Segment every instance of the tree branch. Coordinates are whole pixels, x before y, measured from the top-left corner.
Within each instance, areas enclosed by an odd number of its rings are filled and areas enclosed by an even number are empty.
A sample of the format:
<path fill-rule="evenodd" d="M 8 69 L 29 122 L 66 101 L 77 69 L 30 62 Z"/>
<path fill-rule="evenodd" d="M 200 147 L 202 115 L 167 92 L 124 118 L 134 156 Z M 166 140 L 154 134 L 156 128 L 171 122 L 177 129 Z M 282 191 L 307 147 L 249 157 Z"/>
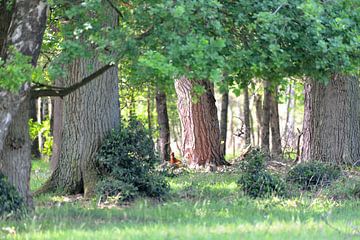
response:
<path fill-rule="evenodd" d="M 106 0 L 114 11 L 116 11 L 116 12 L 121 18 L 125 18 L 124 17 L 120 10 L 115 6 L 111 0 Z"/>
<path fill-rule="evenodd" d="M 43 84 L 42 85 L 47 87 L 44 89 L 31 89 L 30 93 L 33 98 L 49 96 L 52 96 L 63 97 L 73 92 L 83 86 L 84 86 L 96 78 L 101 75 L 109 69 L 115 65 L 111 64 L 107 64 L 83 79 L 79 82 L 72 85 L 68 87 L 60 88 L 62 87 L 51 86 L 47 86 Z M 41 85 L 37 85 L 38 87 L 41 86 Z"/>

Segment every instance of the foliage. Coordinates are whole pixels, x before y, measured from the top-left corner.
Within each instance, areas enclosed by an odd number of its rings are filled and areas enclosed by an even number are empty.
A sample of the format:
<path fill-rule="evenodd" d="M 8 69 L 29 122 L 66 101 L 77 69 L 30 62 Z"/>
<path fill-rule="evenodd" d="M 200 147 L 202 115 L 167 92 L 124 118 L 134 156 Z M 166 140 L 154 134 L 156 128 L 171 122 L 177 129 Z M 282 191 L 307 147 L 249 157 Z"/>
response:
<path fill-rule="evenodd" d="M 360 198 L 360 176 L 355 176 L 357 175 L 351 176 L 352 175 L 348 176 L 343 176 L 341 177 L 337 180 L 332 183 L 329 187 L 325 189 L 325 195 L 329 198 L 331 198 L 337 200 L 351 199 L 355 199 L 359 200 Z"/>
<path fill-rule="evenodd" d="M 42 82 L 43 80 L 42 73 L 41 69 L 33 67 L 30 63 L 30 57 L 25 56 L 17 51 L 12 49 L 10 52 L 10 57 L 5 61 L 0 58 L 0 88 L 3 88 L 12 92 L 18 91 L 23 84 L 27 82 Z"/>
<path fill-rule="evenodd" d="M 310 161 L 301 163 L 292 168 L 288 173 L 287 177 L 287 181 L 298 184 L 302 189 L 309 189 L 313 187 L 328 185 L 331 181 L 335 180 L 339 177 L 341 173 L 341 169 L 337 166 L 317 161 Z"/>
<path fill-rule="evenodd" d="M 6 177 L 2 174 L 0 172 L 0 204 L 1 202 L 0 209 L 0 219 L 5 218 L 13 217 L 17 218 L 21 216 L 21 214 L 23 214 L 25 210 L 25 206 L 23 200 L 20 196 L 19 194 L 13 186 L 8 182 Z"/>
<path fill-rule="evenodd" d="M 124 126 L 119 130 L 114 130 L 110 136 L 105 140 L 97 155 L 97 160 L 99 165 L 99 169 L 103 178 L 97 186 L 98 192 L 106 198 L 110 196 L 119 196 L 119 200 L 131 200 L 139 194 L 151 197 L 160 197 L 168 191 L 169 187 L 164 177 L 159 175 L 155 170 L 154 166 L 159 160 L 154 151 L 154 144 L 147 134 L 143 126 L 137 121 L 133 119 L 129 121 L 128 126 Z"/>
<path fill-rule="evenodd" d="M 45 120 L 40 123 L 36 122 L 34 122 L 33 119 L 29 119 L 30 135 L 31 139 L 33 140 L 40 134 L 44 137 L 45 141 L 44 142 L 43 148 L 41 150 L 41 154 L 48 155 L 46 156 L 51 156 L 52 152 L 53 138 L 51 134 L 51 131 L 50 120 L 48 116 Z"/>
<path fill-rule="evenodd" d="M 284 181 L 279 177 L 269 172 L 265 168 L 265 154 L 258 149 L 253 149 L 245 158 L 243 164 L 244 174 L 239 178 L 238 183 L 245 194 L 255 198 L 258 197 L 267 197 L 273 195 L 284 196 L 286 187 Z"/>

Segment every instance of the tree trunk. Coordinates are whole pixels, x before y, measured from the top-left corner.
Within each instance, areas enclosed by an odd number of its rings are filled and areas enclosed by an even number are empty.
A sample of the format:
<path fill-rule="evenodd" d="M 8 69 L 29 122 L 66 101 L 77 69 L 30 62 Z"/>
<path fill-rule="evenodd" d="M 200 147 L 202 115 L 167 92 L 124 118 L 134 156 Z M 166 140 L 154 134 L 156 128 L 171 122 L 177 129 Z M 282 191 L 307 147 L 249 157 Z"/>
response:
<path fill-rule="evenodd" d="M 270 113 L 271 95 L 270 84 L 267 80 L 264 83 L 264 97 L 262 113 L 263 113 L 261 120 L 261 147 L 263 151 L 269 152 L 270 148 L 269 144 L 270 142 L 270 133 L 269 129 L 270 125 L 270 117 L 271 111 Z"/>
<path fill-rule="evenodd" d="M 117 67 L 114 66 L 99 77 L 93 81 L 65 97 L 60 101 L 55 104 L 55 116 L 63 118 L 57 122 L 54 122 L 54 148 L 52 164 L 56 166 L 50 178 L 40 191 L 59 190 L 68 194 L 84 193 L 86 197 L 90 196 L 94 193 L 94 189 L 97 181 L 97 174 L 95 164 L 95 158 L 97 151 L 105 138 L 111 131 L 119 126 L 120 119 L 119 118 L 118 85 L 118 74 Z M 72 85 L 80 81 L 85 77 L 90 74 L 86 67 L 90 65 L 97 69 L 101 68 L 102 64 L 94 58 L 89 60 L 81 59 L 76 60 L 68 66 L 68 77 L 63 80 L 66 87 Z"/>
<path fill-rule="evenodd" d="M 29 84 L 25 83 L 17 94 L 11 93 L 0 88 L 0 94 L 1 98 L 0 103 L 0 170 L 16 188 L 30 207 L 32 204 L 29 185 L 31 160 L 31 154 L 28 124 L 30 99 L 29 94 Z M 0 36 L 5 36 L 6 41 L 2 43 L 1 56 L 6 59 L 9 46 L 14 46 L 16 50 L 27 56 L 31 57 L 31 61 L 32 65 L 36 65 L 39 54 L 46 22 L 46 14 L 47 6 L 44 2 L 37 0 L 20 1 L 15 1 L 15 5 L 12 19 L 7 34 L 1 32 Z"/>
<path fill-rule="evenodd" d="M 245 145 L 247 146 L 251 144 L 251 134 L 250 116 L 251 114 L 250 109 L 250 105 L 248 88 L 247 85 L 244 89 L 244 115 L 245 133 Z"/>
<path fill-rule="evenodd" d="M 152 99 L 150 85 L 147 90 L 147 110 L 148 120 L 147 118 L 148 122 L 148 126 L 150 138 L 152 138 Z"/>
<path fill-rule="evenodd" d="M 199 81 L 193 82 L 185 77 L 182 77 L 175 81 L 175 87 L 178 98 L 178 110 L 182 126 L 182 142 L 183 140 L 182 152 L 189 165 L 201 165 L 203 166 L 207 164 L 222 165 L 228 164 L 224 159 L 220 149 L 220 135 L 219 124 L 213 89 L 213 85 L 207 81 Z M 203 95 L 199 97 L 198 102 L 195 103 L 192 97 L 194 84 L 200 84 L 206 91 Z"/>
<path fill-rule="evenodd" d="M 156 94 L 156 104 L 157 116 L 157 120 L 159 127 L 160 136 L 159 140 L 160 150 L 161 159 L 164 161 L 169 161 L 170 157 L 170 130 L 168 114 L 167 109 L 166 96 L 165 92 L 158 90 Z"/>
<path fill-rule="evenodd" d="M 294 122 L 295 102 L 295 81 L 294 83 L 290 83 L 288 89 L 288 98 L 287 111 L 285 127 L 284 134 L 284 144 L 285 148 L 289 146 L 293 148 L 294 150 L 296 147 L 296 138 L 294 128 Z"/>
<path fill-rule="evenodd" d="M 62 138 L 63 114 L 63 99 L 61 98 L 55 98 L 54 101 L 54 110 L 53 131 L 53 138 L 52 155 L 50 160 L 51 164 L 51 168 L 53 172 L 54 171 L 58 165 L 60 154 Z M 58 85 L 61 86 L 63 85 Z"/>
<path fill-rule="evenodd" d="M 354 164 L 360 160 L 360 143 L 359 139 L 360 133 L 360 117 L 359 82 L 357 77 L 342 76 L 336 73 L 326 86 L 316 81 L 309 81 L 305 86 L 305 105 L 303 133 L 302 161 L 315 160 L 337 164 Z"/>
<path fill-rule="evenodd" d="M 278 109 L 277 94 L 277 89 L 275 89 L 275 90 L 271 95 L 270 107 L 271 109 L 271 119 L 270 123 L 271 129 L 271 138 L 272 142 L 271 147 L 271 153 L 275 155 L 280 155 L 282 154 L 281 143 L 281 136 L 280 132 L 279 115 Z"/>
<path fill-rule="evenodd" d="M 257 146 L 260 146 L 260 141 L 261 137 L 260 135 L 261 131 L 262 117 L 263 108 L 262 110 L 262 96 L 260 94 L 256 94 L 255 97 L 255 103 L 256 113 L 257 131 Z"/>
<path fill-rule="evenodd" d="M 229 97 L 229 92 L 227 91 L 222 95 L 221 110 L 220 129 L 221 152 L 224 157 L 226 153 L 226 149 L 227 131 L 227 125 L 228 115 Z"/>
<path fill-rule="evenodd" d="M 30 117 L 32 120 L 32 121 L 36 123 L 39 122 L 38 119 L 38 107 L 37 105 L 38 99 L 32 98 L 30 100 L 30 109 L 29 107 L 30 113 Z M 35 136 L 37 137 L 32 141 L 31 146 L 31 153 L 33 157 L 38 159 L 41 158 L 40 147 L 40 141 L 39 136 Z"/>

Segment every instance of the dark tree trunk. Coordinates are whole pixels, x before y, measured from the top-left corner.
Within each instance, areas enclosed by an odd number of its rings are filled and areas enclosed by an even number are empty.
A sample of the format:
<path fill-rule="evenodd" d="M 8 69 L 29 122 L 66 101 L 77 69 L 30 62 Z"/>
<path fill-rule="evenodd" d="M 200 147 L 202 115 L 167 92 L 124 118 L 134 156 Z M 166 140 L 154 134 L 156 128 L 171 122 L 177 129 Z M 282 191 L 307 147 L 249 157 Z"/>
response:
<path fill-rule="evenodd" d="M 280 127 L 279 120 L 278 104 L 277 99 L 277 89 L 275 89 L 275 90 L 271 95 L 271 107 L 270 105 L 271 111 L 271 119 L 270 123 L 271 129 L 271 142 L 272 140 L 271 149 L 271 153 L 275 155 L 282 155 Z"/>
<path fill-rule="evenodd" d="M 255 99 L 256 116 L 257 128 L 257 146 L 260 146 L 261 134 L 261 128 L 263 111 L 262 106 L 262 96 L 260 94 L 256 94 Z"/>
<path fill-rule="evenodd" d="M 152 139 L 152 96 L 150 87 L 148 87 L 147 98 L 147 110 L 148 120 L 148 124 L 149 134 Z"/>
<path fill-rule="evenodd" d="M 360 117 L 359 82 L 357 77 L 342 76 L 336 73 L 326 86 L 316 81 L 309 81 L 305 87 L 305 104 L 303 136 L 302 161 L 315 160 L 337 164 L 354 164 L 360 160 L 360 143 L 359 139 L 360 133 Z"/>
<path fill-rule="evenodd" d="M 267 80 L 265 83 L 264 81 L 264 97 L 262 113 L 263 113 L 261 120 L 261 147 L 263 151 L 269 152 L 270 148 L 270 133 L 269 129 L 270 125 L 270 118 L 271 110 L 270 112 L 271 100 L 271 93 L 270 84 Z"/>
<path fill-rule="evenodd" d="M 33 122 L 38 122 L 38 108 L 37 99 L 33 98 L 31 99 L 30 100 L 30 120 L 31 118 Z M 34 158 L 41 158 L 39 136 L 35 136 L 37 137 L 32 141 L 31 146 L 31 153 Z"/>
<path fill-rule="evenodd" d="M 227 131 L 227 125 L 228 115 L 229 97 L 229 93 L 228 91 L 224 93 L 223 93 L 222 97 L 221 108 L 220 128 L 220 133 L 221 151 L 221 152 L 224 157 L 226 153 L 226 149 Z"/>
<path fill-rule="evenodd" d="M 161 159 L 164 161 L 169 161 L 170 157 L 170 130 L 168 114 L 167 109 L 166 96 L 165 92 L 158 90 L 156 94 L 156 102 L 157 120 L 159 127 L 160 136 L 159 141 Z"/>
<path fill-rule="evenodd" d="M 55 120 L 54 125 L 54 150 L 52 160 L 53 167 L 56 166 L 50 178 L 39 192 L 58 190 L 68 194 L 84 193 L 86 197 L 93 194 L 97 179 L 97 174 L 95 164 L 95 159 L 96 153 L 104 139 L 112 130 L 118 127 L 120 122 L 119 115 L 118 90 L 118 75 L 117 67 L 114 66 L 99 77 L 93 81 L 65 97 L 59 101 L 57 100 L 55 106 L 55 118 L 62 117 L 60 120 Z M 90 65 L 97 69 L 103 66 L 95 58 L 88 60 L 80 59 L 73 62 L 68 68 L 69 77 L 63 80 L 65 86 L 73 85 L 90 74 L 86 67 Z"/>
<path fill-rule="evenodd" d="M 183 143 L 182 150 L 183 155 L 190 165 L 202 165 L 210 164 L 221 165 L 228 164 L 224 159 L 220 149 L 220 135 L 219 124 L 213 89 L 213 85 L 207 81 L 201 81 L 193 82 L 185 77 L 182 77 L 175 81 L 175 87 L 178 98 L 178 110 L 182 126 L 182 139 Z M 193 91 L 193 87 L 197 84 L 203 86 L 206 92 L 195 103 L 192 97 Z"/>
<path fill-rule="evenodd" d="M 0 171 L 9 178 L 10 182 L 14 185 L 30 206 L 31 204 L 31 197 L 29 185 L 31 160 L 31 154 L 28 124 L 30 99 L 29 94 L 29 84 L 25 83 L 16 95 L 0 88 Z M 1 32 L 0 35 L 6 40 L 2 43 L 1 56 L 6 58 L 8 54 L 8 47 L 12 45 L 20 52 L 25 55 L 31 57 L 31 63 L 35 66 L 39 55 L 43 34 L 45 29 L 47 4 L 38 0 L 29 0 L 27 1 L 15 1 L 15 6 L 12 19 L 7 33 Z M 2 17 L 5 15 L 1 12 Z"/>
<path fill-rule="evenodd" d="M 244 115 L 245 133 L 245 145 L 247 146 L 251 144 L 251 130 L 250 119 L 251 117 L 249 96 L 248 87 L 245 87 L 244 90 Z"/>

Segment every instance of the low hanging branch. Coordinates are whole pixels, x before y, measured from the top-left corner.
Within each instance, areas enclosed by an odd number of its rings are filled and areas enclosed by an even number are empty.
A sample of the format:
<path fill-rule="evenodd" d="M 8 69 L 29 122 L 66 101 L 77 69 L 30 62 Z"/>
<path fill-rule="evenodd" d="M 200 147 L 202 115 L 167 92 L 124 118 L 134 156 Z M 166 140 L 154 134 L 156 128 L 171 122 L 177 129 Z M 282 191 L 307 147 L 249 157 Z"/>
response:
<path fill-rule="evenodd" d="M 78 89 L 83 86 L 84 86 L 96 78 L 101 75 L 109 69 L 115 65 L 110 63 L 102 67 L 90 75 L 86 77 L 79 82 L 68 87 L 61 87 L 51 86 L 43 84 L 38 84 L 32 87 L 31 92 L 30 90 L 31 96 L 31 97 L 35 98 L 42 97 L 64 97 Z"/>

